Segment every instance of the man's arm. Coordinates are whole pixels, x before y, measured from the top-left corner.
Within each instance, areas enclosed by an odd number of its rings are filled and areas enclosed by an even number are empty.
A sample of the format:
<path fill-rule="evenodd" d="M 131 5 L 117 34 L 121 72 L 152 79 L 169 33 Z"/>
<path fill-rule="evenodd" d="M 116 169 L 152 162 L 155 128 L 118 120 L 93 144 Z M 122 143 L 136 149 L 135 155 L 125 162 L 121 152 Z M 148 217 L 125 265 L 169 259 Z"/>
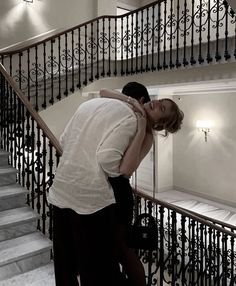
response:
<path fill-rule="evenodd" d="M 100 90 L 100 96 L 102 97 L 115 99 L 120 100 L 129 104 L 134 108 L 134 111 L 138 112 L 144 116 L 145 116 L 145 112 L 142 106 L 136 99 L 119 92 L 115 90 L 112 90 L 106 89 L 105 88 Z"/>

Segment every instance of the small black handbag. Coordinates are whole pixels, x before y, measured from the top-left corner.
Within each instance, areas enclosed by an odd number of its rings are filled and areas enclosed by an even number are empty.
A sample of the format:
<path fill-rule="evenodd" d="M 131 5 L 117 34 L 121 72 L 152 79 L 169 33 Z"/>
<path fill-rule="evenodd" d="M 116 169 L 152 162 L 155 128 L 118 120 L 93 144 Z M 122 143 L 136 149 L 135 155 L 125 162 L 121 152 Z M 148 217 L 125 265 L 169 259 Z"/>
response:
<path fill-rule="evenodd" d="M 145 213 L 138 215 L 138 216 L 131 227 L 130 226 L 129 236 L 128 241 L 129 239 L 129 246 L 132 248 L 139 249 L 152 250 L 157 248 L 157 244 L 158 234 L 157 224 L 155 218 L 151 215 L 147 213 Z"/>

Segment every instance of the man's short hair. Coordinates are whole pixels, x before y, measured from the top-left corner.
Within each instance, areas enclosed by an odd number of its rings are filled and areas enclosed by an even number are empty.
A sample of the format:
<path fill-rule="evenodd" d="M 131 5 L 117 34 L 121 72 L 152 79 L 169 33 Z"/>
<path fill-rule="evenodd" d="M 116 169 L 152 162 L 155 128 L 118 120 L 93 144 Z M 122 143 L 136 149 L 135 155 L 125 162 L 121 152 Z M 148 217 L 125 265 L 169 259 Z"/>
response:
<path fill-rule="evenodd" d="M 136 99 L 139 100 L 142 98 L 143 98 L 143 103 L 149 102 L 151 100 L 146 87 L 143 85 L 137 82 L 129 82 L 123 87 L 122 92 L 124 94 L 131 97 Z"/>

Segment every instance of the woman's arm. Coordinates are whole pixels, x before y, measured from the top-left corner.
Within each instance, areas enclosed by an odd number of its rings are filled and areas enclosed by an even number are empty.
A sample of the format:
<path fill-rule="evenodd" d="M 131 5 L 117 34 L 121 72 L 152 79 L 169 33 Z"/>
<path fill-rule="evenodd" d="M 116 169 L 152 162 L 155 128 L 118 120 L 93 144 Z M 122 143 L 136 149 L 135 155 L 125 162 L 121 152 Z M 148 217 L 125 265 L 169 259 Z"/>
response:
<path fill-rule="evenodd" d="M 129 104 L 133 107 L 135 111 L 140 113 L 144 116 L 145 116 L 145 112 L 141 104 L 136 99 L 121 93 L 117 91 L 113 90 L 105 89 L 105 88 L 100 90 L 100 96 L 102 97 L 115 99 L 123 101 Z"/>
<path fill-rule="evenodd" d="M 142 160 L 146 155 L 149 151 L 152 145 L 153 141 L 153 137 L 152 133 L 146 132 L 146 118 L 139 114 L 137 114 L 138 122 L 138 129 L 136 134 L 133 140 L 127 149 L 121 161 L 120 168 L 120 173 L 129 177 L 133 174 L 133 173 L 138 167 Z"/>

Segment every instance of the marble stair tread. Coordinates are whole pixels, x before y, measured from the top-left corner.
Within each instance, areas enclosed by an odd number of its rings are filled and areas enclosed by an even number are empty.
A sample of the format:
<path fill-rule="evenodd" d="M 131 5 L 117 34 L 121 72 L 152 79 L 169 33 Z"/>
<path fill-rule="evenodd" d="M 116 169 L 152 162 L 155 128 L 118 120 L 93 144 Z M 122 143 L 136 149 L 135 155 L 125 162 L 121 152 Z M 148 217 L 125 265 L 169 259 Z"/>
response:
<path fill-rule="evenodd" d="M 48 239 L 41 233 L 39 231 L 32 233 L 19 237 L 12 239 L 7 240 L 0 242 L 0 267 L 16 261 L 18 261 L 36 254 L 39 254 L 49 250 L 52 248 L 52 242 Z M 0 284 L 1 286 L 1 281 Z"/>
<path fill-rule="evenodd" d="M 9 197 L 13 197 L 17 195 L 23 194 L 27 194 L 28 192 L 28 191 L 20 186 L 19 186 L 15 184 L 11 185 L 5 186 L 0 187 L 0 199 L 8 198 Z"/>
<path fill-rule="evenodd" d="M 10 166 L 4 167 L 6 166 L 0 166 L 0 186 L 6 186 L 11 185 L 16 183 L 16 178 L 17 170 L 14 168 Z"/>
<path fill-rule="evenodd" d="M 18 208 L 2 211 L 0 213 L 0 229 L 7 227 L 7 226 L 25 223 L 26 221 L 30 221 L 35 220 L 38 218 L 38 214 L 35 213 L 32 209 L 27 206 L 25 207 Z"/>
<path fill-rule="evenodd" d="M 12 173 L 17 173 L 17 170 L 14 168 L 10 166 L 0 166 L 0 175 L 2 175 Z"/>
<path fill-rule="evenodd" d="M 9 152 L 2 150 L 0 150 L 0 166 L 6 165 L 4 166 L 8 165 L 8 160 Z"/>
<path fill-rule="evenodd" d="M 44 266 L 35 269 L 13 277 L 4 281 L 1 281 L 0 284 L 2 286 L 55 286 L 54 273 L 54 267 L 53 263 L 51 263 Z"/>

